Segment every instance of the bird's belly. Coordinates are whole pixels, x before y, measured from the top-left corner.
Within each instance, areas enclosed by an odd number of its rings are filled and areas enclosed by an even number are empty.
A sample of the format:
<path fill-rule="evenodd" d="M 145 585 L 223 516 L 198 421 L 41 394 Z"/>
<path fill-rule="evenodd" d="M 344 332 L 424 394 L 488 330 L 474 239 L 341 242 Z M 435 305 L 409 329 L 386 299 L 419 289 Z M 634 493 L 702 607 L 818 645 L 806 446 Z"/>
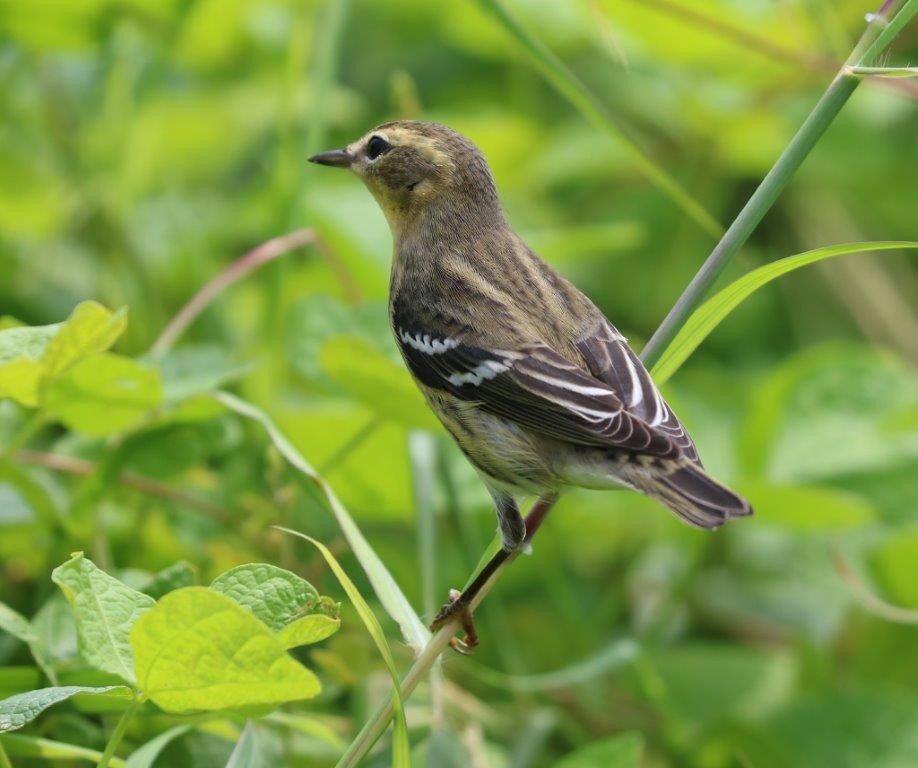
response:
<path fill-rule="evenodd" d="M 434 411 L 467 457 L 479 470 L 505 488 L 540 494 L 558 487 L 562 482 L 552 467 L 551 454 L 543 440 L 509 421 L 485 411 L 477 404 L 459 400 L 449 394 L 425 388 L 425 395 L 431 402 Z"/>

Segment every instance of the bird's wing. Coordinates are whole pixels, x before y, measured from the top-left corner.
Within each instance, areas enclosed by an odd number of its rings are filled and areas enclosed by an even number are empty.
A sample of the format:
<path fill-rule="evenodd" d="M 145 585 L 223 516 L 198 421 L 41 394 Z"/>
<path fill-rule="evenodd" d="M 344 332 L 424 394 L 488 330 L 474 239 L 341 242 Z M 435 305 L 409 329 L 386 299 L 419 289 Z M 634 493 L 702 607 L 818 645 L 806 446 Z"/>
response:
<path fill-rule="evenodd" d="M 663 398 L 640 359 L 631 348 L 623 335 L 605 320 L 595 332 L 578 341 L 577 346 L 592 374 L 613 389 L 623 403 L 626 410 L 654 429 L 667 435 L 682 451 L 687 458 L 700 465 L 700 461 L 692 439 Z"/>
<path fill-rule="evenodd" d="M 578 444 L 602 447 L 614 447 L 657 457 L 674 459 L 682 457 L 681 449 L 668 434 L 650 426 L 627 409 L 612 387 L 576 367 L 544 344 L 532 344 L 513 350 L 484 349 L 450 337 L 428 333 L 422 329 L 396 327 L 396 336 L 407 365 L 422 384 L 437 390 L 446 391 L 463 400 L 480 404 L 484 409 L 537 433 Z"/>

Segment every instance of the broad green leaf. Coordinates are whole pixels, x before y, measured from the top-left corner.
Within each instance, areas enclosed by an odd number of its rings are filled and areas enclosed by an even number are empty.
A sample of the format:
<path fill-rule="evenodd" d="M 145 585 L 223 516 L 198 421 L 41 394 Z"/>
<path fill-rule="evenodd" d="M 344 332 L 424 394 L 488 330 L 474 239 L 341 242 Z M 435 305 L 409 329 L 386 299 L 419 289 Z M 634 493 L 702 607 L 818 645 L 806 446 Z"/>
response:
<path fill-rule="evenodd" d="M 41 683 L 41 673 L 35 666 L 15 666 L 11 667 L 0 667 L 0 698 L 20 693 L 37 688 Z"/>
<path fill-rule="evenodd" d="M 48 391 L 46 403 L 48 411 L 73 429 L 95 436 L 104 436 L 127 428 L 162 402 L 162 386 L 158 372 L 129 358 L 105 352 L 80 361 L 53 382 Z"/>
<path fill-rule="evenodd" d="M 43 369 L 41 359 L 49 342 L 59 331 L 63 324 L 55 324 L 46 326 L 32 327 L 14 327 L 0 331 L 0 399 L 9 397 L 24 405 L 33 407 L 39 404 L 39 391 Z"/>
<path fill-rule="evenodd" d="M 97 353 L 107 350 L 124 331 L 127 325 L 127 310 L 123 308 L 113 313 L 95 301 L 85 301 L 78 305 L 59 331 L 50 341 L 42 357 L 46 380 L 51 380 L 75 363 Z"/>
<path fill-rule="evenodd" d="M 16 695 L 0 701 L 0 733 L 19 729 L 38 717 L 44 710 L 60 702 L 79 694 L 103 694 L 116 691 L 130 696 L 130 689 L 124 686 L 87 687 L 83 686 L 66 686 L 39 689 Z"/>
<path fill-rule="evenodd" d="M 643 746 L 643 736 L 637 732 L 627 732 L 598 742 L 594 742 L 582 747 L 564 758 L 556 764 L 556 768 L 639 768 Z"/>
<path fill-rule="evenodd" d="M 908 528 L 898 529 L 872 551 L 870 561 L 878 581 L 883 587 L 891 602 L 906 608 L 918 609 L 918 527 L 912 526 Z"/>
<path fill-rule="evenodd" d="M 338 618 L 322 614 L 312 614 L 296 620 L 276 633 L 285 648 L 290 648 L 317 643 L 326 639 L 338 631 L 341 622 Z"/>
<path fill-rule="evenodd" d="M 918 405 L 918 372 L 911 366 L 884 351 L 861 345 L 828 344 L 807 349 L 783 362 L 753 388 L 741 434 L 740 453 L 746 476 L 765 477 L 784 483 L 818 483 L 850 474 L 883 471 L 896 467 L 913 467 L 918 459 L 918 431 L 892 428 L 901 414 Z"/>
<path fill-rule="evenodd" d="M 320 542 L 302 533 L 287 528 L 279 527 L 282 531 L 306 540 L 315 546 L 323 556 L 347 594 L 380 652 L 393 681 L 393 706 L 395 717 L 393 740 L 393 768 L 404 768 L 410 765 L 410 749 L 399 675 L 383 631 L 374 613 L 332 553 Z"/>
<path fill-rule="evenodd" d="M 130 630 L 138 618 L 155 604 L 153 598 L 136 591 L 99 569 L 81 553 L 77 553 L 68 561 L 52 571 L 52 580 L 58 585 L 73 608 L 81 654 L 88 663 L 97 668 L 115 674 L 132 683 L 136 682 L 133 655 L 129 639 Z"/>
<path fill-rule="evenodd" d="M 335 336 L 328 340 L 319 350 L 319 360 L 324 371 L 337 385 L 340 392 L 347 394 L 383 416 L 409 426 L 435 430 L 439 428 L 437 420 L 426 405 L 420 392 L 411 379 L 406 369 L 363 339 L 356 337 Z"/>
<path fill-rule="evenodd" d="M 337 604 L 326 598 L 322 598 L 311 584 L 290 571 L 266 563 L 253 563 L 237 567 L 221 575 L 211 584 L 211 588 L 226 595 L 254 614 L 274 632 L 285 648 L 319 642 L 334 634 L 340 626 Z"/>
<path fill-rule="evenodd" d="M 651 375 L 659 386 L 672 376 L 692 353 L 728 314 L 758 289 L 786 273 L 825 259 L 846 254 L 918 248 L 918 242 L 906 241 L 870 241 L 872 242 L 849 243 L 824 247 L 781 259 L 753 270 L 716 294 L 699 307 L 688 319 L 653 367 Z"/>
<path fill-rule="evenodd" d="M 770 712 L 790 698 L 795 680 L 795 661 L 788 653 L 765 653 L 734 645 L 694 643 L 660 649 L 650 654 L 649 659 L 666 690 L 671 706 L 687 721 L 702 724 L 725 718 L 754 718 Z"/>
<path fill-rule="evenodd" d="M 161 357 L 143 361 L 158 368 L 162 378 L 165 399 L 170 402 L 184 400 L 192 396 L 213 391 L 219 387 L 242 376 L 249 370 L 249 366 L 234 360 L 230 353 L 223 348 L 211 345 L 186 346 L 171 350 Z"/>
<path fill-rule="evenodd" d="M 176 713 L 269 705 L 311 698 L 320 692 L 320 684 L 315 675 L 288 655 L 280 642 L 260 620 L 228 597 L 205 587 L 187 587 L 169 593 L 137 621 L 130 635 L 140 689 L 163 710 Z"/>
<path fill-rule="evenodd" d="M 779 763 L 783 765 L 812 766 L 831 766 L 835 768 L 909 768 L 918 764 L 918 698 L 911 694 L 894 690 L 832 691 L 796 700 L 769 720 L 764 735 L 769 744 L 783 748 L 791 759 Z M 753 765 L 776 765 L 759 759 L 757 754 L 746 752 Z"/>
<path fill-rule="evenodd" d="M 326 376 L 320 363 L 320 351 L 327 341 L 343 334 L 348 336 L 359 337 L 380 351 L 393 344 L 387 320 L 387 310 L 384 303 L 363 303 L 356 306 L 348 306 L 333 297 L 317 293 L 303 298 L 292 307 L 286 327 L 286 351 L 289 359 L 298 372 L 311 382 L 333 392 L 337 389 L 336 384 Z"/>
<path fill-rule="evenodd" d="M 740 490 L 751 503 L 760 522 L 802 532 L 827 532 L 832 533 L 866 524 L 874 519 L 874 508 L 865 498 L 857 494 L 824 487 L 799 485 L 787 486 L 758 483 L 745 483 L 740 485 Z"/>
<path fill-rule="evenodd" d="M 8 633 L 27 644 L 34 659 L 52 682 L 56 683 L 55 674 L 46 648 L 29 620 L 3 603 L 0 603 L 0 630 Z"/>
<path fill-rule="evenodd" d="M 10 397 L 27 406 L 34 407 L 42 402 L 46 389 L 53 380 L 75 363 L 108 349 L 125 329 L 127 320 L 126 310 L 122 309 L 114 313 L 92 300 L 78 304 L 66 322 L 42 327 L 17 327 L 0 331 L 0 398 Z"/>
<path fill-rule="evenodd" d="M 236 567 L 216 578 L 209 587 L 226 595 L 251 612 L 276 633 L 296 619 L 313 611 L 319 601 L 319 593 L 310 583 L 290 571 L 265 563 L 252 563 Z"/>
<path fill-rule="evenodd" d="M 171 591 L 183 587 L 194 585 L 196 578 L 196 570 L 193 565 L 185 561 L 179 561 L 155 574 L 150 580 L 140 591 L 156 599 Z"/>
<path fill-rule="evenodd" d="M 5 631 L 25 643 L 30 643 L 36 639 L 34 633 L 28 620 L 23 616 L 5 604 L 0 601 L 0 631 Z"/>
<path fill-rule="evenodd" d="M 219 393 L 217 398 L 229 409 L 261 424 L 280 453 L 293 467 L 315 482 L 326 498 L 343 532 L 387 613 L 398 623 L 405 640 L 418 654 L 431 637 L 430 632 L 414 610 L 386 567 L 370 545 L 349 513 L 341 503 L 332 489 L 279 430 L 264 412 L 252 405 L 228 393 Z"/>
<path fill-rule="evenodd" d="M 125 762 L 125 768 L 152 768 L 162 751 L 173 741 L 186 733 L 191 729 L 191 725 L 179 725 L 162 732 L 145 743 L 132 753 Z"/>

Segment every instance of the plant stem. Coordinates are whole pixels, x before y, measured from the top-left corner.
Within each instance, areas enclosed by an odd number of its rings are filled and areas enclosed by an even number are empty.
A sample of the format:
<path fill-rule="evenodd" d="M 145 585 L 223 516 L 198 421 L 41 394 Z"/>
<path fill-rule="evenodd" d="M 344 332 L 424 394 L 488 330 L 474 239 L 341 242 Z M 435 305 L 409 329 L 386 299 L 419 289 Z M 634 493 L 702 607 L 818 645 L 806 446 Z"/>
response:
<path fill-rule="evenodd" d="M 271 239 L 245 253 L 204 285 L 182 308 L 172 319 L 156 340 L 150 350 L 155 357 L 166 353 L 201 313 L 226 289 L 263 265 L 296 248 L 304 246 L 315 246 L 336 276 L 348 300 L 355 301 L 360 297 L 359 289 L 353 277 L 316 231 L 312 229 L 300 229 Z"/>
<path fill-rule="evenodd" d="M 143 697 L 137 694 L 134 699 L 129 705 L 120 718 L 112 734 L 98 763 L 97 768 L 108 768 L 116 750 L 122 741 L 128 725 L 130 721 L 143 701 Z"/>
<path fill-rule="evenodd" d="M 649 368 L 658 360 L 690 315 L 701 302 L 719 275 L 748 239 L 860 83 L 859 78 L 850 74 L 847 65 L 842 68 L 780 156 L 677 301 L 640 355 Z M 874 16 L 848 61 L 855 58 L 858 66 L 871 64 L 902 27 L 918 8 L 918 0 L 909 0 L 902 11 L 886 26 L 882 26 L 879 13 Z"/>

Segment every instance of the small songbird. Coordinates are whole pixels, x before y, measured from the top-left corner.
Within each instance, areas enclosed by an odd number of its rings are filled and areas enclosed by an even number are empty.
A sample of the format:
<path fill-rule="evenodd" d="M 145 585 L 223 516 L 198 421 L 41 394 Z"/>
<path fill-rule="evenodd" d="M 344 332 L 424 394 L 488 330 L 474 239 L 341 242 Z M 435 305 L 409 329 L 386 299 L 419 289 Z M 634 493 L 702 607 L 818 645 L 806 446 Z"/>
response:
<path fill-rule="evenodd" d="M 624 338 L 585 295 L 532 252 L 505 220 L 489 165 L 475 144 L 446 126 L 429 122 L 385 122 L 345 148 L 313 155 L 311 162 L 349 169 L 362 179 L 388 219 L 394 242 L 389 305 L 390 320 L 397 344 L 427 402 L 482 477 L 494 501 L 504 547 L 461 595 L 455 595 L 433 622 L 434 629 L 462 610 L 470 641 L 474 642 L 468 610 L 471 599 L 498 566 L 527 542 L 527 531 L 514 496 L 529 493 L 539 495 L 542 517 L 564 487 L 612 488 L 624 486 L 651 496 L 692 526 L 713 530 L 731 518 L 752 514 L 748 502 L 706 474 L 693 442 Z"/>

